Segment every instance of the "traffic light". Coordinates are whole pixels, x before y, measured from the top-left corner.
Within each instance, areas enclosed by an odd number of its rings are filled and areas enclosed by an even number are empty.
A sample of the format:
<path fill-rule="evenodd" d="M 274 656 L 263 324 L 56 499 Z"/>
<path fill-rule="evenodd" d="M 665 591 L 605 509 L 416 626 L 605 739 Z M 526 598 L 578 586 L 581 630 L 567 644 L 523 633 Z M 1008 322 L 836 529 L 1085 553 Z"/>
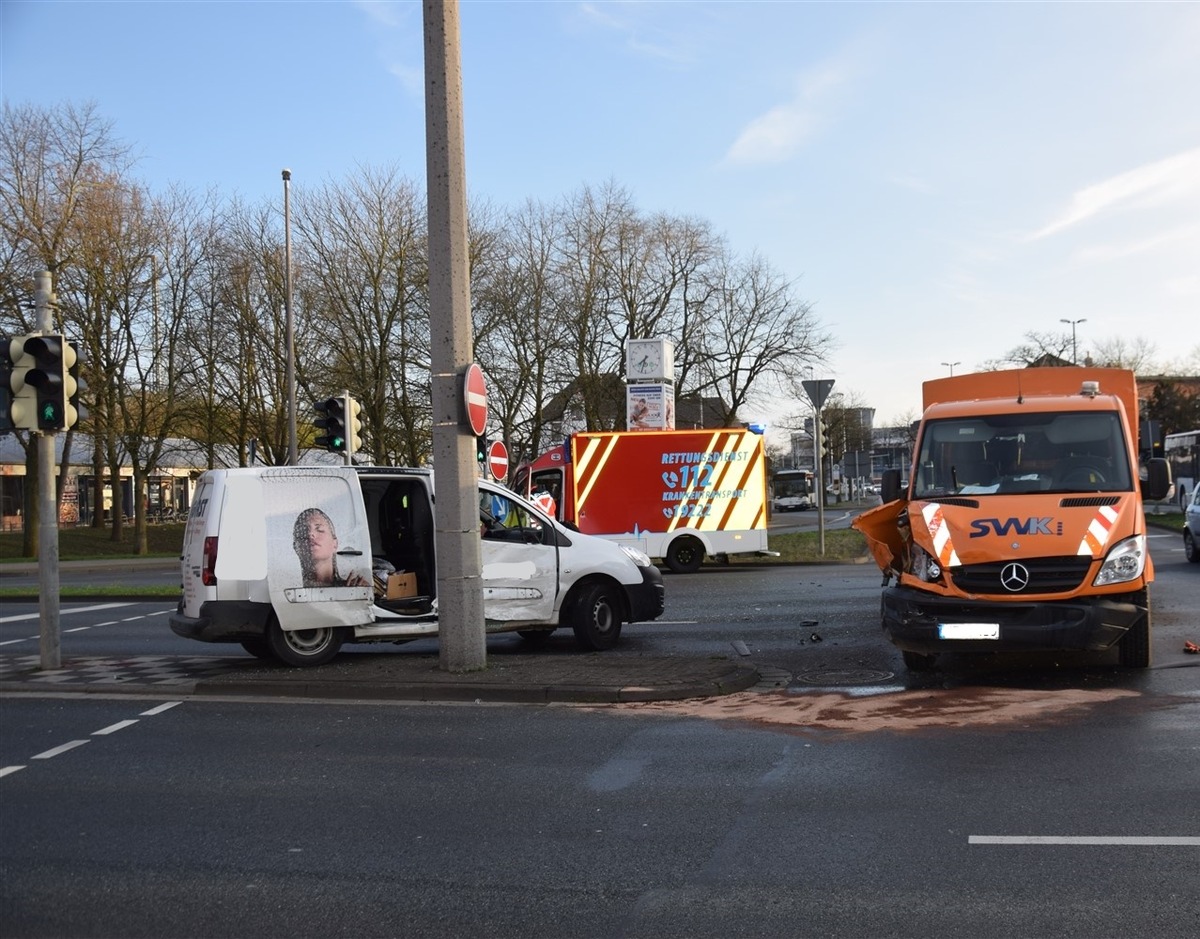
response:
<path fill-rule="evenodd" d="M 87 390 L 88 386 L 81 374 L 82 359 L 79 354 L 78 347 L 74 342 L 67 342 L 67 373 L 65 381 L 67 402 L 66 414 L 67 422 L 66 426 L 70 427 L 85 419 L 89 416 L 89 412 L 80 399 L 81 393 Z"/>
<path fill-rule="evenodd" d="M 477 462 L 483 464 L 488 460 L 488 454 L 490 447 L 490 443 L 489 438 L 485 435 L 478 435 L 476 438 L 476 448 Z"/>
<path fill-rule="evenodd" d="M 347 443 L 346 451 L 351 454 L 358 452 L 362 445 L 361 433 L 362 429 L 362 423 L 359 417 L 362 409 L 360 403 L 353 397 L 346 397 L 344 407 L 345 434 Z"/>
<path fill-rule="evenodd" d="M 316 403 L 314 407 L 318 416 L 314 421 L 315 426 L 323 432 L 316 437 L 315 444 L 332 452 L 344 452 L 346 448 L 346 425 L 345 402 L 342 397 L 333 397 Z"/>
<path fill-rule="evenodd" d="M 821 423 L 821 458 L 829 456 L 831 448 L 831 439 L 832 423 L 830 417 L 823 415 L 820 417 Z"/>
<path fill-rule="evenodd" d="M 10 338 L 8 346 L 8 358 L 11 363 L 9 386 L 12 392 L 10 414 L 13 427 L 26 430 L 56 432 L 70 426 L 74 421 L 68 421 L 68 367 L 75 363 L 75 353 L 61 334 L 46 334 L 37 333 Z"/>

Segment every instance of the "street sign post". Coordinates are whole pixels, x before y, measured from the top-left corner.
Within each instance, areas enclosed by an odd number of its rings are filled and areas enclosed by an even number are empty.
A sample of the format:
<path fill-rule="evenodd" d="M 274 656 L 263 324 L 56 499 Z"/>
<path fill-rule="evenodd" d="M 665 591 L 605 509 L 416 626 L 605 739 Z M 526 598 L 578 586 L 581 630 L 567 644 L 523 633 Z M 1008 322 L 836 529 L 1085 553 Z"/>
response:
<path fill-rule="evenodd" d="M 821 410 L 835 382 L 831 379 L 824 379 L 820 380 L 803 380 L 801 384 L 817 412 Z"/>
<path fill-rule="evenodd" d="M 825 485 L 823 465 L 825 451 L 821 413 L 824 404 L 834 384 L 832 379 L 804 380 L 802 385 L 814 407 L 814 457 L 817 483 L 818 531 L 819 551 L 822 557 L 825 553 L 825 527 L 824 523 Z"/>

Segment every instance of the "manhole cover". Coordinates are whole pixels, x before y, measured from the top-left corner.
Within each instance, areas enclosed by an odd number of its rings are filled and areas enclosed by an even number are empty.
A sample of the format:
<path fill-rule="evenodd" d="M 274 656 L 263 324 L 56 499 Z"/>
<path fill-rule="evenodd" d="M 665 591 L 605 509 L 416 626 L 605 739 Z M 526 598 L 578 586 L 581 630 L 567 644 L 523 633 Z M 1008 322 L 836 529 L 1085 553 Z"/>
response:
<path fill-rule="evenodd" d="M 895 677 L 893 672 L 870 669 L 824 669 L 803 672 L 796 675 L 796 680 L 805 684 L 824 686 L 844 686 L 873 685 L 888 681 Z"/>

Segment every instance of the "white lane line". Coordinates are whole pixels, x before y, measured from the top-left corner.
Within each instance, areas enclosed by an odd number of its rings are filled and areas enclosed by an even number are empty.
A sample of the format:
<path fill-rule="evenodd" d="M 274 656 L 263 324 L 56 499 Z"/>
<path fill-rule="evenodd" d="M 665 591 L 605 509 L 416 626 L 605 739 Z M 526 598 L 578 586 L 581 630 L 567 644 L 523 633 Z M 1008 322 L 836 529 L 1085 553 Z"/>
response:
<path fill-rule="evenodd" d="M 181 701 L 170 701 L 143 712 L 141 712 L 140 716 L 154 716 L 172 708 L 182 703 Z"/>
<path fill-rule="evenodd" d="M 26 767 L 22 765 L 12 766 L 0 767 L 0 778 L 18 772 Z"/>
<path fill-rule="evenodd" d="M 88 626 L 84 626 L 82 627 L 76 627 L 71 629 L 63 630 L 64 633 L 69 633 L 85 631 L 93 627 Z"/>
<path fill-rule="evenodd" d="M 1176 846 L 1200 846 L 1200 837 L 1192 836 L 1007 836 L 972 835 L 968 839 L 968 844 L 985 844 L 1090 845 Z"/>
<path fill-rule="evenodd" d="M 138 721 L 133 719 L 128 719 L 113 724 L 92 733 L 92 736 L 108 735 L 120 730 L 138 723 Z"/>
<path fill-rule="evenodd" d="M 23 639 L 17 639 L 4 641 L 0 641 L 0 646 L 5 646 L 11 644 L 13 644 L 30 641 L 27 639 L 21 638 Z M 36 638 L 41 638 L 39 637 L 33 637 Z"/>
<path fill-rule="evenodd" d="M 49 759 L 80 746 L 87 744 L 89 740 L 74 740 L 31 757 L 31 759 Z"/>
<path fill-rule="evenodd" d="M 60 609 L 60 615 L 64 615 L 126 607 L 134 604 L 127 602 L 115 602 L 83 607 L 76 607 L 72 606 Z M 0 617 L 0 623 L 15 622 L 40 618 L 40 612 L 3 617 Z"/>

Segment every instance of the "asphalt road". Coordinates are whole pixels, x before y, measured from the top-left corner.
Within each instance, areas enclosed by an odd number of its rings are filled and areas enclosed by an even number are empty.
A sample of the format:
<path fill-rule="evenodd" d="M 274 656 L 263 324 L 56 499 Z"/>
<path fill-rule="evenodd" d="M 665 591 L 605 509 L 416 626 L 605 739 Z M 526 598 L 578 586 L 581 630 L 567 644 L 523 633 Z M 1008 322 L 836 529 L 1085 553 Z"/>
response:
<path fill-rule="evenodd" d="M 938 673 L 911 678 L 877 630 L 878 572 L 865 565 L 719 569 L 669 578 L 666 620 L 628 628 L 614 656 L 730 656 L 753 662 L 769 678 L 752 691 L 707 699 L 639 705 L 422 705 L 190 698 L 44 694 L 0 697 L 0 767 L 25 767 L 0 777 L 0 929 L 4 936 L 920 936 L 1193 936 L 1200 917 L 1200 663 L 1181 649 L 1197 628 L 1197 570 L 1167 537 L 1151 542 L 1160 577 L 1154 586 L 1156 667 L 1142 673 L 1118 669 L 1101 657 L 952 661 Z M 174 665 L 242 652 L 178 639 L 165 628 L 166 604 L 65 604 L 63 653 L 160 657 Z M 36 653 L 35 605 L 8 604 L 0 617 L 0 652 Z M 569 635 L 554 636 L 546 655 L 576 656 Z M 407 655 L 414 646 L 390 647 L 346 655 Z M 516 641 L 496 636 L 488 649 Z"/>

